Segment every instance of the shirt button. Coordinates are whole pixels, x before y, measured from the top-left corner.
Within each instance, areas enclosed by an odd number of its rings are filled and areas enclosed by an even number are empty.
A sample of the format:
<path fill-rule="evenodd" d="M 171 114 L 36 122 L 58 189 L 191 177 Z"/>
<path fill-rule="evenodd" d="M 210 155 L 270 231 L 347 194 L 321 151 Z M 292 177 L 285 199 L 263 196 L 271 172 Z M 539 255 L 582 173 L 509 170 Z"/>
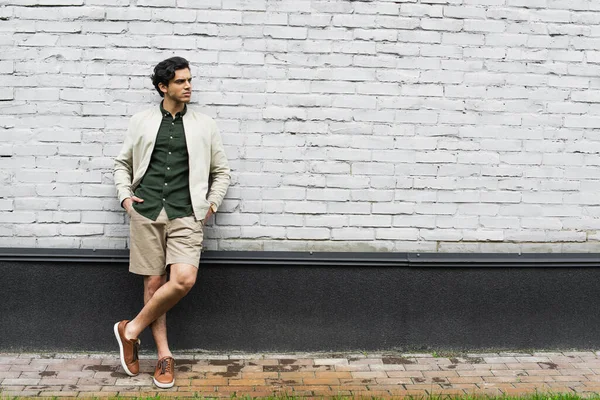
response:
<path fill-rule="evenodd" d="M 170 170 L 170 167 L 167 167 L 167 170 Z"/>
<path fill-rule="evenodd" d="M 174 122 L 172 122 L 172 125 L 174 125 Z"/>
<path fill-rule="evenodd" d="M 169 185 L 167 184 L 169 183 L 164 183 L 165 186 Z"/>
<path fill-rule="evenodd" d="M 164 197 L 162 200 L 163 202 L 167 200 L 165 199 Z"/>
<path fill-rule="evenodd" d="M 168 154 L 173 154 L 170 152 L 168 152 Z"/>
<path fill-rule="evenodd" d="M 170 139 L 173 139 L 172 135 L 171 137 L 170 135 Z"/>

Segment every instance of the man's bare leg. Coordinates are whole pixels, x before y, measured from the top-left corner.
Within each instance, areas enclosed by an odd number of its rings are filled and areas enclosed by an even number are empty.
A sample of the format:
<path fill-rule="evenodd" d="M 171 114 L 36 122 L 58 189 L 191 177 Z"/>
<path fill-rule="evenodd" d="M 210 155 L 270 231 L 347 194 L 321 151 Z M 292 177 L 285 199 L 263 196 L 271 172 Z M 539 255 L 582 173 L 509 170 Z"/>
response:
<path fill-rule="evenodd" d="M 157 348 L 158 354 L 158 359 L 162 359 L 163 357 L 172 356 L 172 354 L 169 348 L 167 337 L 166 313 L 159 317 L 150 325 Z M 144 304 L 148 303 L 158 289 L 164 285 L 167 281 L 166 274 L 161 276 L 148 276 L 144 277 Z"/>
<path fill-rule="evenodd" d="M 136 339 L 142 331 L 170 309 L 189 292 L 195 283 L 198 270 L 195 266 L 187 264 L 172 264 L 171 269 L 170 280 L 160 287 L 149 300 L 137 316 L 126 325 L 124 333 L 127 339 Z"/>

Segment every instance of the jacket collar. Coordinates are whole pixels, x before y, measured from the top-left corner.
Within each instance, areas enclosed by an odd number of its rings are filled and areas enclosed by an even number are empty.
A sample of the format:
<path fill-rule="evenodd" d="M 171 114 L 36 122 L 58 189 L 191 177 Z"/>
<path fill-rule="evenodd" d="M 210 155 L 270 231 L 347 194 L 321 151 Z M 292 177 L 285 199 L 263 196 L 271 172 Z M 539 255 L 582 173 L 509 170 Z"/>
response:
<path fill-rule="evenodd" d="M 165 110 L 163 106 L 164 100 L 160 102 L 159 108 L 162 116 L 165 117 L 170 117 L 171 115 L 171 113 L 169 111 Z M 182 118 L 187 112 L 187 106 L 188 105 L 184 104 L 184 109 L 180 112 L 178 112 L 175 116 L 176 119 L 179 114 Z"/>

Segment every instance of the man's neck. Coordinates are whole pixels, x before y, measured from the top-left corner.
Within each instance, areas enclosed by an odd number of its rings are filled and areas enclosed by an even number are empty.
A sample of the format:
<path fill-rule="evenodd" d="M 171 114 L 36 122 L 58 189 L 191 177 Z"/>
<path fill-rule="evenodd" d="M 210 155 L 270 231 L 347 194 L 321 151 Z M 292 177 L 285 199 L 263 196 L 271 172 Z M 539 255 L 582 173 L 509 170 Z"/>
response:
<path fill-rule="evenodd" d="M 165 97 L 163 101 L 163 108 L 170 113 L 173 117 L 178 113 L 183 111 L 186 103 L 173 101 L 172 99 Z"/>

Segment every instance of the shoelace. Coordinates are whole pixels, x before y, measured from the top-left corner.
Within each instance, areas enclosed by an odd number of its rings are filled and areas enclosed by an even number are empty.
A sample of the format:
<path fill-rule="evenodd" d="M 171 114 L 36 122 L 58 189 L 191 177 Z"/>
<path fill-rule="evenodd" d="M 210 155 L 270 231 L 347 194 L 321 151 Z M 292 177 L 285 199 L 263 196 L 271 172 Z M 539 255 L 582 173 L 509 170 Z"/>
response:
<path fill-rule="evenodd" d="M 164 358 L 166 359 L 161 360 L 160 364 L 161 370 L 161 374 L 165 374 L 167 372 L 171 372 L 171 363 L 170 363 L 168 358 Z"/>

